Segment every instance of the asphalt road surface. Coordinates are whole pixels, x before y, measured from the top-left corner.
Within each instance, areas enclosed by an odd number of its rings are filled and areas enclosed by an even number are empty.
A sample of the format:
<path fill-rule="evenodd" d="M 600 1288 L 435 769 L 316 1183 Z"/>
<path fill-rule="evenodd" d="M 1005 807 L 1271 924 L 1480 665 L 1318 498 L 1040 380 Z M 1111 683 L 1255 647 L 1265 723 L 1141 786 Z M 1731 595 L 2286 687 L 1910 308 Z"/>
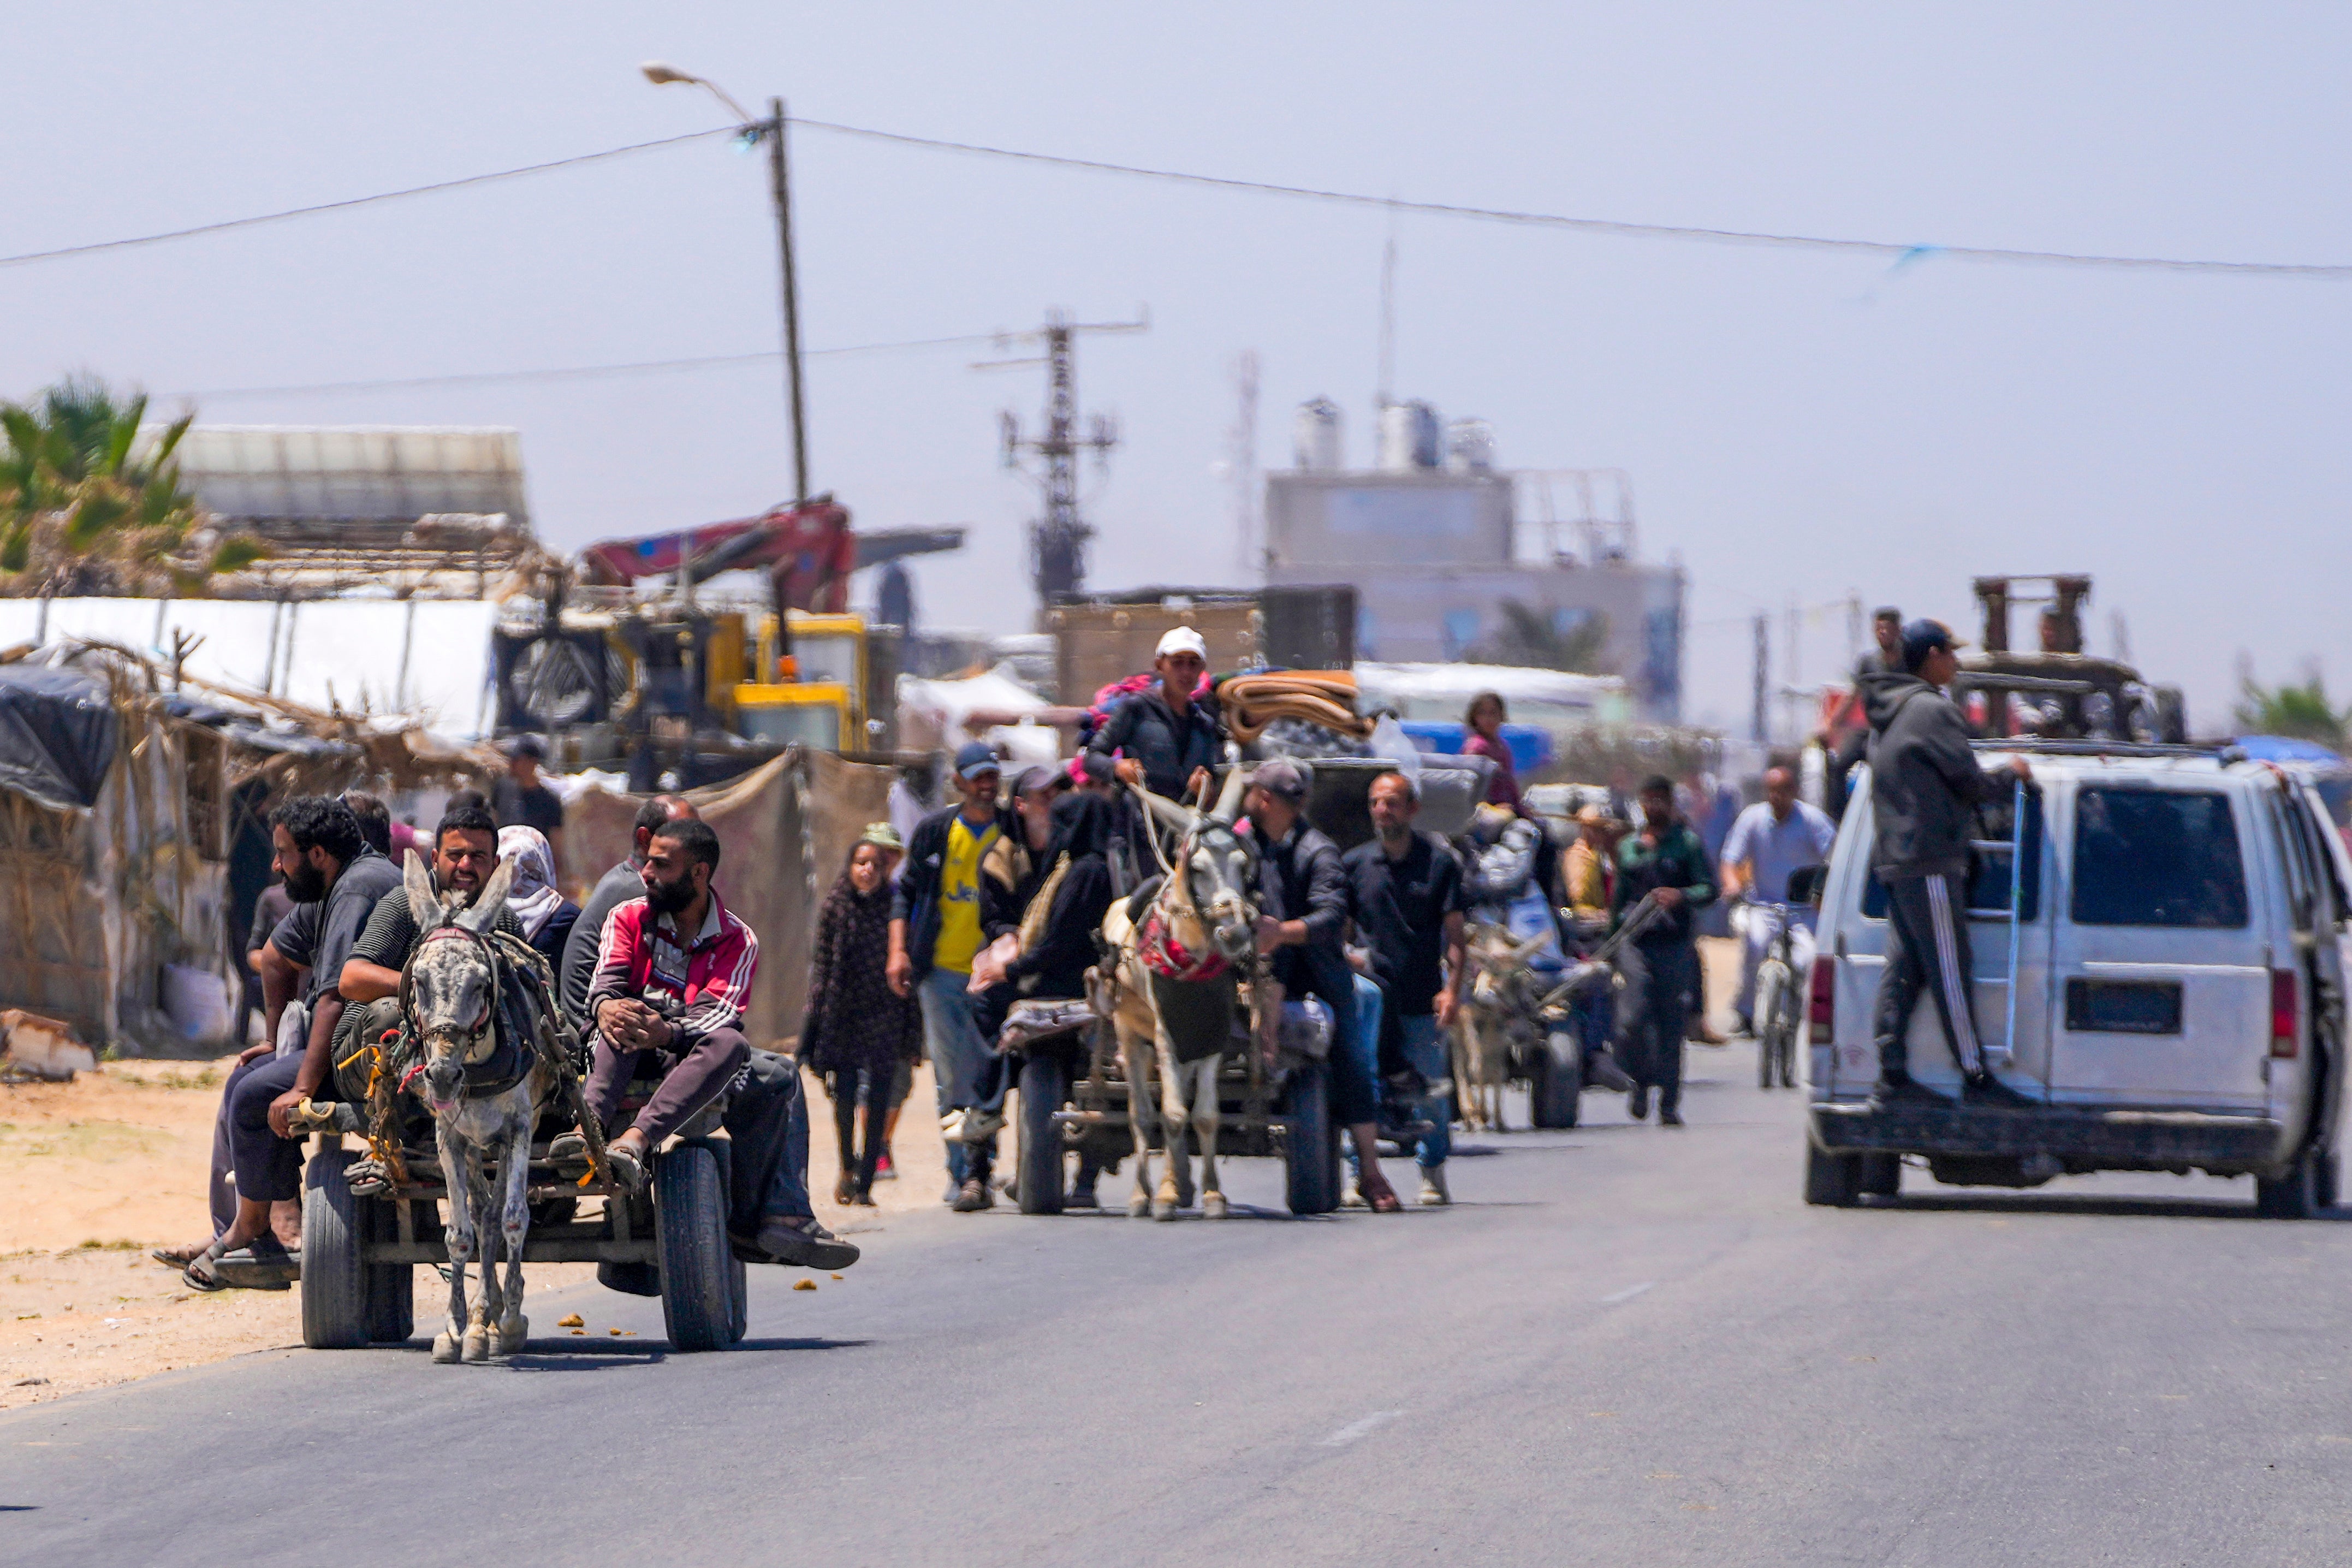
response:
<path fill-rule="evenodd" d="M 2342 1564 L 2352 1557 L 2352 1226 L 2255 1220 L 2250 1184 L 2145 1176 L 2063 1181 L 2027 1194 L 1937 1188 L 1909 1170 L 1902 1205 L 1832 1212 L 1801 1205 L 1796 1097 L 1754 1089 L 1749 1050 L 1693 1051 L 1687 1130 L 1625 1125 L 1618 1099 L 1588 1098 L 1594 1122 L 1571 1133 L 1482 1135 L 1454 1168 L 1454 1209 L 1289 1220 L 1271 1162 L 1231 1163 L 1236 1216 L 1221 1224 L 936 1214 L 893 1221 L 845 1280 L 794 1292 L 797 1271 L 754 1269 L 751 1340 L 729 1354 L 667 1354 L 657 1304 L 584 1288 L 534 1298 L 530 1349 L 502 1367 L 434 1367 L 424 1349 L 268 1353 L 0 1416 L 0 1561 L 46 1564 L 578 1563 L 905 1564 L 1301 1563 Z M 581 1310 L 599 1335 L 571 1339 L 553 1324 Z"/>

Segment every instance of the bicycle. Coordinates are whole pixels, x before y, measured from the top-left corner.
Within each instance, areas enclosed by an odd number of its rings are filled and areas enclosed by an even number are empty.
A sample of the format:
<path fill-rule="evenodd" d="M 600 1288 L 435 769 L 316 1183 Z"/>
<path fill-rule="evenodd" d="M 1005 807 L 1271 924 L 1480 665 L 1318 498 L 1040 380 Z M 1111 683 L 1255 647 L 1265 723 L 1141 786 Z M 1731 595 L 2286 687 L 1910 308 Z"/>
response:
<path fill-rule="evenodd" d="M 1753 1016 L 1754 1031 L 1758 1042 L 1759 1088 L 1772 1089 L 1776 1073 L 1780 1088 L 1796 1088 L 1795 1044 L 1804 1014 L 1804 986 L 1794 960 L 1795 925 L 1789 904 L 1750 902 L 1750 918 L 1772 917 L 1777 923 L 1758 972 Z"/>

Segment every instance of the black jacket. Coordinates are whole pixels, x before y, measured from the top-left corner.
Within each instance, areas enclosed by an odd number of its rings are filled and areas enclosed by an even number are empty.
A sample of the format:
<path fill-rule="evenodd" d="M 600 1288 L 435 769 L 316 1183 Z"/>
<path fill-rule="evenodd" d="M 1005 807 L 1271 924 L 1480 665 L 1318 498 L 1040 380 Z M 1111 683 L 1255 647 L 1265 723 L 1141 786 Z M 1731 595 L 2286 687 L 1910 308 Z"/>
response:
<path fill-rule="evenodd" d="M 1161 687 L 1156 686 L 1126 698 L 1089 744 L 1089 751 L 1108 756 L 1119 752 L 1140 763 L 1147 789 L 1168 799 L 1180 798 L 1195 768 L 1213 768 L 1219 761 L 1224 732 L 1214 694 L 1189 705 L 1185 718 L 1180 721 L 1168 706 Z"/>
<path fill-rule="evenodd" d="M 558 967 L 559 1000 L 566 1014 L 577 1025 L 587 1017 L 588 995 L 596 968 L 604 925 L 612 910 L 621 903 L 646 894 L 641 874 L 642 862 L 632 857 L 607 869 L 581 907 L 566 938 Z"/>
<path fill-rule="evenodd" d="M 1343 936 L 1350 909 L 1350 885 L 1340 854 L 1333 841 L 1301 818 L 1285 839 L 1263 846 L 1258 875 L 1261 913 L 1276 921 L 1303 920 L 1307 929 L 1305 944 L 1277 948 L 1269 962 L 1273 974 L 1291 997 L 1322 994 L 1323 985 L 1345 972 Z M 1342 998 L 1324 996 L 1335 1008 L 1342 1005 Z"/>
<path fill-rule="evenodd" d="M 2001 796 L 2013 783 L 2007 774 L 1986 773 L 1979 764 L 1959 710 L 1940 691 L 1915 675 L 1884 672 L 1868 675 L 1859 684 L 1871 734 L 1868 755 L 1875 834 L 1872 863 L 1881 879 L 1966 874 L 1973 810 L 1977 804 Z"/>
<path fill-rule="evenodd" d="M 940 886 L 950 825 L 961 809 L 959 804 L 930 814 L 917 824 L 908 842 L 905 864 L 894 897 L 892 919 L 908 921 L 907 950 L 912 961 L 914 979 L 919 980 L 929 973 L 940 923 Z M 999 806 L 994 825 L 1002 834 L 1012 836 L 1022 832 L 1018 818 L 1011 809 Z"/>

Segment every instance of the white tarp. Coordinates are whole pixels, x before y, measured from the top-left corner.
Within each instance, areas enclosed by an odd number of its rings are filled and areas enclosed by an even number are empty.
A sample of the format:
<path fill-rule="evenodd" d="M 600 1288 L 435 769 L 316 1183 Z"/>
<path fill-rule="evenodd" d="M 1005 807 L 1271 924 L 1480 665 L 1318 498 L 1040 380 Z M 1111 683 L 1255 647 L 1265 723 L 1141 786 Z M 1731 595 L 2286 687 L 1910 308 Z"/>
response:
<path fill-rule="evenodd" d="M 1407 721 L 1462 721 L 1469 699 L 1483 691 L 1496 691 L 1504 699 L 1512 721 L 1556 729 L 1573 729 L 1595 723 L 1622 723 L 1630 714 L 1626 682 L 1620 677 L 1586 675 L 1538 668 L 1464 663 L 1385 663 L 1360 661 L 1354 668 L 1361 712 L 1393 707 Z"/>
<path fill-rule="evenodd" d="M 925 679 L 902 675 L 898 685 L 903 742 L 920 746 L 936 743 L 951 749 L 972 739 L 986 740 L 1005 749 L 1013 763 L 1051 763 L 1061 755 L 1062 731 L 1034 720 L 1052 707 L 1034 691 L 1008 674 L 1008 666 L 1001 665 L 986 673 L 961 679 Z M 1021 716 L 1015 723 L 974 728 L 967 721 L 973 714 Z"/>
<path fill-rule="evenodd" d="M 500 606 L 487 601 L 331 599 L 292 603 L 247 600 L 61 598 L 0 600 L 0 647 L 72 637 L 110 642 L 163 660 L 172 658 L 174 630 L 203 638 L 185 659 L 188 674 L 289 699 L 316 708 L 416 715 L 437 734 L 464 739 L 478 738 L 490 721 L 491 636 Z"/>

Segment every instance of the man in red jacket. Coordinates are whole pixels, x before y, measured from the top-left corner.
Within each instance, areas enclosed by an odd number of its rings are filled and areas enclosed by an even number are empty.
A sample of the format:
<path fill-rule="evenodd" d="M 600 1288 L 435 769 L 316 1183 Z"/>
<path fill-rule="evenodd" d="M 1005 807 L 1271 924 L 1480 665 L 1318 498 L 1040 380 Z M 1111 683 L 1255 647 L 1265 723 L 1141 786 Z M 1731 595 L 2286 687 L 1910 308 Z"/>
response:
<path fill-rule="evenodd" d="M 720 857 L 718 836 L 706 823 L 689 819 L 667 824 L 650 841 L 645 871 L 646 895 L 616 905 L 605 921 L 588 1002 L 595 1030 L 593 1063 L 585 1086 L 587 1101 L 608 1129 L 614 1125 L 625 1089 L 645 1052 L 658 1052 L 670 1060 L 659 1087 L 628 1127 L 613 1138 L 607 1148 L 615 1178 L 633 1187 L 640 1183 L 652 1149 L 723 1092 L 749 1061 L 750 1047 L 740 1026 L 759 955 L 758 939 L 747 924 L 726 910 L 709 882 Z"/>

